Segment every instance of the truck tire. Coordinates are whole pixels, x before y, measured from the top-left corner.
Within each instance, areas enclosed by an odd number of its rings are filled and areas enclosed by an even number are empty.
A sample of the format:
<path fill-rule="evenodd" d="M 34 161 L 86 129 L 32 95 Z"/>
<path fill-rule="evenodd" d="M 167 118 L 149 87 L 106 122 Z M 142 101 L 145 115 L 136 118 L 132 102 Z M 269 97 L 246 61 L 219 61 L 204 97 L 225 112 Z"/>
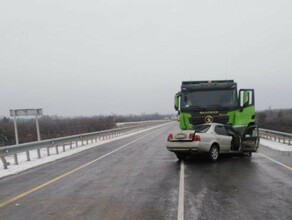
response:
<path fill-rule="evenodd" d="M 251 157 L 252 156 L 252 152 L 242 152 L 241 155 L 243 158 L 244 156 Z"/>
<path fill-rule="evenodd" d="M 246 156 L 251 157 L 252 156 L 252 152 L 246 152 Z"/>
<path fill-rule="evenodd" d="M 209 152 L 209 159 L 213 162 L 218 160 L 219 156 L 219 147 L 215 144 L 213 144 L 210 149 Z"/>

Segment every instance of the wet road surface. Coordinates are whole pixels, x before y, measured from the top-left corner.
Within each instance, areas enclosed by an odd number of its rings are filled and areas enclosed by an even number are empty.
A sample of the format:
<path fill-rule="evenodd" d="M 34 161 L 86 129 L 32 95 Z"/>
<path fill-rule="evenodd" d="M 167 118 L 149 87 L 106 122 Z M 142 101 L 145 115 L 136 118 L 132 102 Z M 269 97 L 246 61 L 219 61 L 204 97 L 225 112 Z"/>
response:
<path fill-rule="evenodd" d="M 189 158 L 182 163 L 178 162 L 174 154 L 166 150 L 165 143 L 168 132 L 177 128 L 177 123 L 169 125 L 117 141 L 111 142 L 83 152 L 21 173 L 17 175 L 0 179 L 0 219 L 134 219 L 256 219 L 292 219 L 292 172 L 291 167 L 292 155 L 268 149 L 263 147 L 251 157 L 223 156 L 215 163 L 209 162 L 205 155 L 196 155 Z M 284 164 L 286 167 L 267 158 L 268 157 Z"/>

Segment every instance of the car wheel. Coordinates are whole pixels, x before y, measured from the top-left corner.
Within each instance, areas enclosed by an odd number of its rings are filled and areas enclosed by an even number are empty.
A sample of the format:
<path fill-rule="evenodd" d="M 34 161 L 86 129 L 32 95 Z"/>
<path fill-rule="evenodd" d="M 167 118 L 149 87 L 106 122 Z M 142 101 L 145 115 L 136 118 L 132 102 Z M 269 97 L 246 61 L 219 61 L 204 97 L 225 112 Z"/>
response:
<path fill-rule="evenodd" d="M 218 146 L 213 144 L 210 149 L 209 153 L 209 157 L 211 161 L 215 161 L 218 160 L 219 156 L 219 150 Z"/>
<path fill-rule="evenodd" d="M 187 155 L 182 153 L 175 153 L 178 159 L 178 160 L 182 160 L 186 159 Z"/>

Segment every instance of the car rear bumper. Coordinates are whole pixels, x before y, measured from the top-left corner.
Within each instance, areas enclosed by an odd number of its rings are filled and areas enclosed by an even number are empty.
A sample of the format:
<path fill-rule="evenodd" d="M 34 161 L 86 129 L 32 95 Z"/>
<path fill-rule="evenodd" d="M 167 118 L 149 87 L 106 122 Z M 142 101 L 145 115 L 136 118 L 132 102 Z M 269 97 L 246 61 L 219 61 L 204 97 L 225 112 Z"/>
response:
<path fill-rule="evenodd" d="M 166 147 L 169 151 L 174 152 L 209 152 L 210 146 L 201 142 L 167 142 L 166 145 Z"/>

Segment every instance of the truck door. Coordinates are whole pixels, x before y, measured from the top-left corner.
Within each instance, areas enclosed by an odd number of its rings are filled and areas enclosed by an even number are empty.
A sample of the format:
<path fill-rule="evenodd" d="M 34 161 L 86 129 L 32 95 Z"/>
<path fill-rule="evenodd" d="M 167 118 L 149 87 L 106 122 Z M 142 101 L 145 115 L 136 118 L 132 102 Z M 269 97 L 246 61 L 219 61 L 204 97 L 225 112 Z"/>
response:
<path fill-rule="evenodd" d="M 235 113 L 235 125 L 241 125 L 247 126 L 252 123 L 255 123 L 255 97 L 254 90 L 252 89 L 241 89 L 239 92 L 239 104 L 240 109 L 239 111 Z"/>
<path fill-rule="evenodd" d="M 242 137 L 241 146 L 241 150 L 244 152 L 256 152 L 258 148 L 259 144 L 259 131 L 257 126 L 255 125 L 251 126 L 249 126 L 244 133 Z"/>

